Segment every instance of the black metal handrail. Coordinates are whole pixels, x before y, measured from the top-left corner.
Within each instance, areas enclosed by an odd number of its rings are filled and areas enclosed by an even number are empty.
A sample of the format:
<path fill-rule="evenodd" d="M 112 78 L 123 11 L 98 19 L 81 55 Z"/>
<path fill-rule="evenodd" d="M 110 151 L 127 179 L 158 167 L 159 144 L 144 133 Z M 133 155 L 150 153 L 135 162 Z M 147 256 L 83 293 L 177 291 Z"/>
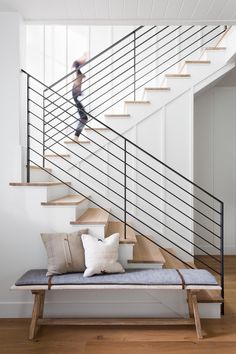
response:
<path fill-rule="evenodd" d="M 178 255 L 174 255 L 159 242 L 147 236 L 143 229 L 147 229 L 151 232 L 172 245 L 178 250 L 191 257 L 220 276 L 222 288 L 222 297 L 224 293 L 224 264 L 223 260 L 224 250 L 223 245 L 224 209 L 223 202 L 210 193 L 140 147 L 114 130 L 99 119 L 90 112 L 85 112 L 89 117 L 109 130 L 116 137 L 110 138 L 90 126 L 89 122 L 85 125 L 105 140 L 105 144 L 98 143 L 95 138 L 90 140 L 98 149 L 96 153 L 85 146 L 77 144 L 79 149 L 84 149 L 101 161 L 109 168 L 113 168 L 119 174 L 114 177 L 100 168 L 99 162 L 91 162 L 63 144 L 61 140 L 65 138 L 70 138 L 70 134 L 74 131 L 73 123 L 67 123 L 67 119 L 60 118 L 62 114 L 67 114 L 68 118 L 76 120 L 75 113 L 71 113 L 64 106 L 69 105 L 73 110 L 74 104 L 57 90 L 54 88 L 57 84 L 68 78 L 71 74 L 66 75 L 63 79 L 48 87 L 40 81 L 22 70 L 26 74 L 27 82 L 27 181 L 30 182 L 30 163 L 33 163 L 69 187 L 75 192 L 85 196 L 88 200 L 92 200 L 78 188 L 69 185 L 65 178 L 70 177 L 78 183 L 82 184 L 116 209 L 111 211 L 102 204 L 93 199 L 94 204 L 109 212 L 115 218 L 124 224 L 124 234 L 126 238 L 126 228 L 129 227 L 190 267 L 193 267 Z M 62 147 L 104 176 L 122 190 L 122 192 L 101 180 L 85 169 L 78 168 L 77 164 L 68 160 L 59 154 L 56 147 Z M 150 165 L 146 160 L 140 158 L 130 151 L 129 147 L 131 147 L 156 163 L 183 181 L 188 183 L 188 187 L 184 187 L 174 179 Z M 73 168 L 80 171 L 90 179 L 106 189 L 109 195 L 104 195 L 100 190 L 93 187 L 89 181 L 84 182 L 69 171 Z M 67 170 L 45 157 L 45 150 L 51 151 L 71 167 Z M 104 151 L 123 165 L 123 171 L 99 155 L 99 151 Z M 183 206 L 198 214 L 218 229 L 206 227 L 205 222 L 196 220 L 194 216 L 183 210 Z M 130 158 L 155 174 L 155 179 L 134 166 L 129 162 Z M 63 173 L 65 179 L 45 169 L 45 160 L 49 162 L 59 171 Z M 139 182 L 138 178 L 133 178 L 129 171 L 141 176 L 154 186 L 155 190 Z M 136 83 L 138 81 L 136 68 L 137 62 L 135 62 L 132 85 L 134 92 L 142 86 L 137 88 Z M 146 205 L 152 208 L 152 213 L 132 200 L 133 197 L 138 198 Z M 194 203 L 194 199 L 214 214 L 212 218 L 207 212 L 200 210 Z M 204 244 L 199 245 L 197 240 L 202 240 L 206 245 L 210 245 L 219 254 L 220 258 L 206 248 Z M 208 256 L 213 265 L 195 254 L 195 249 Z M 108 149 L 109 144 L 117 148 L 122 154 L 121 158 Z M 157 180 L 157 176 L 175 187 L 175 192 Z M 192 187 L 198 189 L 206 199 L 201 198 L 191 191 Z M 133 31 L 134 39 L 132 43 L 136 43 L 138 32 L 144 27 L 140 26 L 137 30 Z M 62 129 L 53 124 L 55 119 L 66 126 Z M 161 232 L 155 225 L 155 221 L 165 229 L 165 233 Z M 128 207 L 132 207 L 141 214 L 137 217 L 135 213 L 130 211 Z M 162 198 L 157 188 L 168 194 Z M 184 193 L 192 200 L 188 202 L 180 193 Z M 217 239 L 218 244 L 210 240 L 208 234 Z M 32 95 L 38 95 L 43 103 L 38 102 Z M 54 117 L 46 122 L 44 120 L 47 114 Z M 181 245 L 174 238 L 181 238 L 185 244 Z M 135 226 L 131 225 L 127 218 L 135 220 Z M 157 204 L 156 199 L 164 204 L 164 209 Z M 164 221 L 160 218 L 158 212 L 168 219 Z M 115 202 L 111 195 L 115 195 L 120 199 Z M 219 35 L 219 33 L 204 43 L 204 45 Z M 51 144 L 45 148 L 45 143 L 51 139 Z M 38 83 L 36 88 L 31 85 L 31 81 Z M 129 186 L 130 181 L 135 185 L 134 190 Z M 48 135 L 51 129 L 57 132 L 52 135 Z M 201 228 L 201 232 L 195 229 L 195 225 Z M 121 139 L 122 147 L 118 143 L 117 139 Z M 50 95 L 46 97 L 45 93 L 50 91 Z M 156 201 L 149 200 L 149 195 Z M 175 226 L 168 223 L 170 219 Z M 62 136 L 58 139 L 54 138 L 58 135 Z M 47 124 L 50 129 L 44 129 Z M 171 202 L 166 196 L 171 196 Z M 175 228 L 177 224 L 181 231 Z M 48 110 L 52 105 L 53 111 Z M 60 114 L 56 114 L 57 110 L 60 110 Z M 193 227 L 188 226 L 189 221 Z M 198 49 L 194 48 L 191 53 Z M 209 197 L 211 202 L 206 201 Z M 174 210 L 177 215 L 172 214 Z M 135 188 L 139 188 L 138 193 Z M 141 194 L 145 190 L 145 195 Z M 187 248 L 191 246 L 191 251 Z M 36 119 L 37 123 L 32 121 Z"/>

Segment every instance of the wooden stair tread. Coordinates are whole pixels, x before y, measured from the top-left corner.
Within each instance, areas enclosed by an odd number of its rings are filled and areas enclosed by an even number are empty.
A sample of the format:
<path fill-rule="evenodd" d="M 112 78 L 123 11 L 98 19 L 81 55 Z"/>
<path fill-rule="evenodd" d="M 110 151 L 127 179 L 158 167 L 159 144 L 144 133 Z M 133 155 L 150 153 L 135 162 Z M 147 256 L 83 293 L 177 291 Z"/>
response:
<path fill-rule="evenodd" d="M 219 290 L 200 290 L 197 294 L 197 298 L 199 303 L 220 303 L 224 302 L 224 300 L 221 296 L 221 291 Z"/>
<path fill-rule="evenodd" d="M 70 194 L 65 196 L 64 197 L 49 201 L 50 202 L 42 202 L 41 205 L 45 205 L 60 206 L 78 205 L 85 200 L 86 200 L 86 198 L 80 195 L 74 195 Z"/>
<path fill-rule="evenodd" d="M 212 62 L 209 60 L 186 60 L 185 63 L 188 64 L 209 64 Z"/>
<path fill-rule="evenodd" d="M 85 130 L 88 131 L 95 131 L 93 130 L 97 131 L 101 131 L 99 130 L 103 131 L 110 130 L 108 128 L 104 127 L 93 128 L 91 127 L 85 127 Z"/>
<path fill-rule="evenodd" d="M 119 117 L 123 118 L 127 118 L 131 116 L 130 114 L 106 114 L 103 116 L 107 117 L 118 118 Z"/>
<path fill-rule="evenodd" d="M 144 90 L 149 91 L 169 91 L 172 89 L 169 87 L 147 87 L 145 88 L 144 89 Z"/>
<path fill-rule="evenodd" d="M 53 170 L 51 168 L 43 167 L 42 168 L 38 166 L 30 165 L 30 169 L 37 170 L 45 171 L 43 170 L 51 172 Z M 27 169 L 27 166 L 26 167 Z"/>
<path fill-rule="evenodd" d="M 125 101 L 125 103 L 132 104 L 150 104 L 150 101 L 143 101 L 145 100 L 141 101 L 142 100 L 138 101 Z"/>
<path fill-rule="evenodd" d="M 76 221 L 72 221 L 69 223 L 73 225 L 82 224 L 97 224 L 95 225 L 103 224 L 107 224 L 109 217 L 109 212 L 99 208 L 88 208 Z"/>
<path fill-rule="evenodd" d="M 146 263 L 159 264 L 163 264 L 165 263 L 165 259 L 158 246 L 151 242 L 151 241 L 140 235 L 137 235 L 136 238 L 137 238 L 137 242 L 135 246 L 133 251 L 134 253 L 133 260 L 129 260 L 128 263 Z"/>
<path fill-rule="evenodd" d="M 226 50 L 226 47 L 206 47 L 205 50 Z"/>
<path fill-rule="evenodd" d="M 174 257 L 174 251 L 171 249 L 167 249 L 167 251 L 166 251 L 162 249 L 161 252 L 165 260 L 165 268 L 175 269 L 188 268 L 187 265 L 182 262 Z M 168 253 L 169 252 L 171 253 Z"/>
<path fill-rule="evenodd" d="M 64 143 L 67 144 L 87 144 L 91 142 L 88 140 L 82 140 L 78 142 L 72 139 L 70 140 L 65 140 Z"/>
<path fill-rule="evenodd" d="M 47 181 L 45 182 L 12 182 L 8 184 L 11 186 L 40 186 L 44 187 L 47 186 L 51 186 L 64 185 L 64 183 L 60 182 L 56 182 L 52 181 L 52 182 Z M 72 183 L 70 182 L 65 182 L 65 184 L 69 185 Z"/>
<path fill-rule="evenodd" d="M 167 74 L 164 76 L 171 78 L 171 77 L 176 78 L 184 78 L 192 76 L 189 74 Z"/>
<path fill-rule="evenodd" d="M 49 158 L 60 157 L 70 157 L 70 155 L 68 154 L 46 154 L 43 156 Z"/>
<path fill-rule="evenodd" d="M 120 237 L 120 244 L 133 244 L 137 242 L 136 236 L 134 230 L 128 226 L 127 225 L 126 234 L 126 238 L 124 238 L 124 224 L 121 222 L 112 221 L 108 223 L 107 233 L 106 231 L 107 236 L 108 236 L 115 233 L 119 233 Z"/>

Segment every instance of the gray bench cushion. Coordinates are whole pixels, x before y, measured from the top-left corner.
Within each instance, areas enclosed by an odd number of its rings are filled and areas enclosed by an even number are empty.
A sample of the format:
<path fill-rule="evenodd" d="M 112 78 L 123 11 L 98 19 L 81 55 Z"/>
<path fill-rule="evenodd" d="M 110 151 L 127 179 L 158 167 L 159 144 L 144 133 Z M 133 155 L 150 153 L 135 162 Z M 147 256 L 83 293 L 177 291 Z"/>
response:
<path fill-rule="evenodd" d="M 96 275 L 92 277 L 85 278 L 82 273 L 70 273 L 59 275 L 54 275 L 51 280 L 51 285 L 85 285 L 94 284 L 101 285 L 99 284 L 138 285 L 182 285 L 184 280 L 184 285 L 212 285 L 210 286 L 218 285 L 216 280 L 212 274 L 205 270 L 195 269 L 181 269 L 177 271 L 174 269 L 129 269 L 124 273 L 114 274 Z M 32 269 L 25 273 L 15 284 L 16 286 L 39 285 L 48 285 L 48 278 L 46 275 L 47 269 Z M 178 272 L 182 274 L 183 281 L 181 277 Z"/>
<path fill-rule="evenodd" d="M 218 284 L 215 278 L 211 273 L 206 270 L 200 269 L 179 269 L 179 271 L 183 277 L 184 281 L 186 285 L 218 285 Z"/>
<path fill-rule="evenodd" d="M 75 285 L 102 284 L 124 284 L 131 285 L 129 284 L 138 285 L 181 285 L 182 283 L 181 279 L 179 275 L 175 269 L 133 269 L 129 269 L 124 273 L 110 274 L 100 275 L 96 275 L 92 277 L 83 277 L 83 273 L 69 273 L 61 275 L 56 275 L 52 277 L 51 284 L 54 285 L 67 285 L 71 284 Z M 47 269 L 34 269 L 25 273 L 14 285 L 20 286 L 29 285 L 48 285 L 48 277 L 46 277 Z"/>

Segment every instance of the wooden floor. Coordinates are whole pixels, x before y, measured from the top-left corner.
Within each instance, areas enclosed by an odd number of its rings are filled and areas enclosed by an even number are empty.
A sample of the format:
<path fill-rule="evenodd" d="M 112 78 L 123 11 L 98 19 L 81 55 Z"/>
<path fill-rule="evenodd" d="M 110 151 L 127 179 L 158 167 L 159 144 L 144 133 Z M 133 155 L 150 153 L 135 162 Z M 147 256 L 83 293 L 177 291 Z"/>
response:
<path fill-rule="evenodd" d="M 208 337 L 200 341 L 196 339 L 196 333 L 193 327 L 146 327 L 142 328 L 136 327 L 82 327 L 58 326 L 42 327 L 36 341 L 27 341 L 29 320 L 25 319 L 4 319 L 0 320 L 0 354 L 23 354 L 34 353 L 39 354 L 43 353 L 48 354 L 160 354 L 227 354 L 236 354 L 236 256 L 227 256 L 225 259 L 226 281 L 225 292 L 225 315 L 223 319 L 209 320 L 202 320 L 202 325 Z"/>

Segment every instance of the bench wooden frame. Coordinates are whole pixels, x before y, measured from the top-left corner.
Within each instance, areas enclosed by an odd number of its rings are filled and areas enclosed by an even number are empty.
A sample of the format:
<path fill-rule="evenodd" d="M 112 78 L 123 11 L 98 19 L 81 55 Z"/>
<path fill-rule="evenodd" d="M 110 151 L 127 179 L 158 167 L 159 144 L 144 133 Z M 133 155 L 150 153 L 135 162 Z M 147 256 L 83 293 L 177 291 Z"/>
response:
<path fill-rule="evenodd" d="M 29 331 L 29 339 L 33 341 L 41 325 L 121 325 L 195 325 L 196 332 L 198 340 L 203 338 L 197 298 L 197 293 L 201 290 L 220 290 L 219 286 L 190 285 L 192 286 L 185 285 L 184 287 L 179 285 L 127 285 L 105 284 L 95 285 L 89 284 L 91 285 L 52 285 L 51 289 L 48 290 L 48 286 L 44 285 L 20 286 L 12 286 L 11 290 L 30 290 L 34 296 L 34 302 L 31 321 Z M 189 318 L 44 318 L 43 316 L 45 295 L 46 291 L 63 290 L 69 290 L 94 289 L 134 289 L 177 290 L 187 290 L 187 299 L 189 314 Z"/>

